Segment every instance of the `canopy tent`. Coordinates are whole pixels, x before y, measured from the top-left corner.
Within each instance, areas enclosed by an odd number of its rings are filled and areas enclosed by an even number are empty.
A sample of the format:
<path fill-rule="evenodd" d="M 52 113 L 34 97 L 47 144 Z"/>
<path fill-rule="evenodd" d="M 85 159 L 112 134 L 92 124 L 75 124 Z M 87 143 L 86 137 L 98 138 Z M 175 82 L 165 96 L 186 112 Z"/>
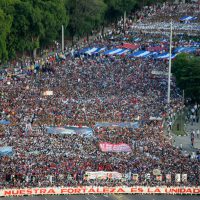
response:
<path fill-rule="evenodd" d="M 147 57 L 152 55 L 152 52 L 148 51 L 140 50 L 136 52 L 133 52 L 135 53 L 128 55 L 131 57 Z"/>
<path fill-rule="evenodd" d="M 190 21 L 198 19 L 196 18 L 198 17 L 187 16 L 183 16 L 185 17 L 181 17 L 180 20 L 181 21 Z"/>
<path fill-rule="evenodd" d="M 197 48 L 195 47 L 179 47 L 177 48 L 172 52 L 177 53 L 183 52 L 188 53 L 190 53 L 195 52 Z"/>
<path fill-rule="evenodd" d="M 160 54 L 154 57 L 157 59 L 169 59 L 169 53 L 165 52 L 167 53 L 165 53 Z M 176 57 L 177 54 L 172 54 L 171 59 L 172 57 L 172 59 Z"/>

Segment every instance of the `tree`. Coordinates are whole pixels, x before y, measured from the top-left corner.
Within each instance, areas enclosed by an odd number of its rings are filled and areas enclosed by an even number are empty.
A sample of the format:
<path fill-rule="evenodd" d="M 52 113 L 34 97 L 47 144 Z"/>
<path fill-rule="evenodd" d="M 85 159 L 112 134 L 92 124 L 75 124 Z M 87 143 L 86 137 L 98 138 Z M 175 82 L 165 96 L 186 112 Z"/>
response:
<path fill-rule="evenodd" d="M 69 1 L 68 7 L 69 13 L 69 21 L 68 30 L 73 42 L 73 39 L 75 35 L 80 36 L 89 35 L 90 32 L 95 28 L 99 27 L 103 19 L 104 14 L 106 10 L 106 6 L 102 0 L 75 0 L 73 1 Z"/>
<path fill-rule="evenodd" d="M 115 21 L 124 14 L 125 10 L 128 13 L 133 10 L 137 2 L 136 0 L 104 0 L 104 1 L 106 4 L 108 8 L 106 12 L 106 13 L 105 17 L 108 22 L 112 22 Z"/>
<path fill-rule="evenodd" d="M 2 9 L 0 9 L 0 61 L 3 62 L 7 60 L 8 58 L 8 54 L 6 42 L 6 39 L 10 30 L 12 20 L 11 16 L 6 15 Z"/>
<path fill-rule="evenodd" d="M 58 3 L 58 0 L 45 1 L 41 0 L 37 0 L 37 5 L 34 0 L 33 3 L 33 5 L 35 9 L 39 9 L 40 10 L 42 15 L 41 20 L 42 26 L 43 24 L 44 34 L 41 35 L 40 40 L 40 44 L 44 46 L 49 44 L 50 43 L 54 40 L 58 38 L 61 34 L 61 26 L 64 25 L 65 29 L 67 26 L 69 21 L 68 12 L 66 12 L 65 5 L 69 2 L 66 0 L 60 0 Z"/>
<path fill-rule="evenodd" d="M 185 91 L 185 95 L 190 98 L 194 101 L 200 102 L 200 58 L 186 54 L 181 54 L 177 56 L 173 63 L 172 67 L 172 71 L 174 74 L 175 75 L 177 84 L 181 89 Z"/>
<path fill-rule="evenodd" d="M 61 25 L 67 26 L 68 22 L 68 18 L 67 13 L 65 9 L 65 1 L 58 2 L 57 0 L 16 0 L 15 3 L 5 6 L 6 12 L 13 16 L 13 21 L 11 29 L 11 32 L 7 40 L 9 47 L 10 55 L 15 54 L 15 52 L 23 52 L 27 51 L 36 53 L 36 49 L 42 46 L 47 45 L 57 39 L 59 34 L 61 30 Z"/>

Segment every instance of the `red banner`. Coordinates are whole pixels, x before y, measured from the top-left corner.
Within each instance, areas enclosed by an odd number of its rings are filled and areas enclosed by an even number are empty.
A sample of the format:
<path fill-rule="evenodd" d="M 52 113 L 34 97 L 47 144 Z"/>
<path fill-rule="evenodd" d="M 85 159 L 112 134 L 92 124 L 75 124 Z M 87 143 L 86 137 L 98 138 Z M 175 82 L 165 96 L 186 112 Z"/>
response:
<path fill-rule="evenodd" d="M 120 187 L 95 187 L 90 186 L 86 187 L 80 187 L 74 188 L 76 187 L 61 188 L 55 187 L 57 188 L 35 188 L 15 189 L 8 189 L 0 190 L 0 196 L 14 196 L 33 195 L 41 195 L 54 194 L 58 195 L 63 194 L 191 194 L 200 194 L 200 187 L 148 187 L 124 187 L 126 186 Z"/>
<path fill-rule="evenodd" d="M 106 152 L 130 152 L 132 151 L 129 145 L 128 145 L 124 143 L 115 144 L 104 142 L 103 144 L 103 142 L 99 144 L 101 151 Z"/>

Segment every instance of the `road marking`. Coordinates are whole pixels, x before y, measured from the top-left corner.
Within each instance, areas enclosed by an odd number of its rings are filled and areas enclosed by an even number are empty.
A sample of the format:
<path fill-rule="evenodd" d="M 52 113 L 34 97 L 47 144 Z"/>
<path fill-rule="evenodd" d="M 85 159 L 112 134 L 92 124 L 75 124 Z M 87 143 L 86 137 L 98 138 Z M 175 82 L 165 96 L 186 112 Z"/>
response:
<path fill-rule="evenodd" d="M 95 198 L 99 198 L 94 195 L 91 195 Z"/>
<path fill-rule="evenodd" d="M 87 197 L 84 197 L 88 200 L 91 200 Z"/>
<path fill-rule="evenodd" d="M 67 200 L 68 200 L 67 196 L 66 199 Z"/>
<path fill-rule="evenodd" d="M 44 199 L 47 200 L 47 198 Z"/>
<path fill-rule="evenodd" d="M 108 195 L 103 195 L 103 196 L 108 198 Z"/>

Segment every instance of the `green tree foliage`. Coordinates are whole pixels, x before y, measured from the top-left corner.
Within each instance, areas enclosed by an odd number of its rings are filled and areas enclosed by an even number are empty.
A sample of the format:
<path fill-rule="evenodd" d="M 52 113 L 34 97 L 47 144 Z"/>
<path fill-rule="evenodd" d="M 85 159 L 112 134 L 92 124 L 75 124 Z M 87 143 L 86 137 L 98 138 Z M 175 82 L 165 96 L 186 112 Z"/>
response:
<path fill-rule="evenodd" d="M 200 58 L 186 54 L 181 54 L 177 56 L 173 63 L 172 67 L 172 71 L 174 74 L 176 78 L 177 84 L 181 89 L 184 89 L 186 96 L 186 97 L 190 97 L 192 100 L 200 102 Z"/>
<path fill-rule="evenodd" d="M 90 33 L 93 29 L 99 27 L 102 21 L 104 14 L 106 10 L 106 4 L 101 0 L 76 0 L 72 1 L 69 1 L 67 8 L 69 11 L 69 23 L 68 27 L 69 35 L 72 37 L 72 41 L 75 35 L 80 36 L 86 35 Z"/>
<path fill-rule="evenodd" d="M 7 40 L 8 45 L 9 43 L 8 49 L 11 56 L 16 54 L 15 52 L 33 51 L 42 45 L 46 45 L 52 42 L 57 38 L 61 31 L 61 25 L 67 27 L 68 21 L 68 17 L 65 9 L 65 5 L 66 1 L 59 0 L 21 0 L 11 1 L 4 6 L 4 9 L 8 14 L 12 16 L 13 20 L 10 34 Z"/>
<path fill-rule="evenodd" d="M 137 0 L 104 0 L 104 1 L 106 4 L 108 8 L 106 12 L 105 19 L 109 22 L 115 21 L 121 16 L 122 16 L 125 11 L 128 13 L 132 10 L 133 10 L 137 2 Z"/>
<path fill-rule="evenodd" d="M 0 9 L 0 61 L 2 62 L 6 60 L 7 60 L 8 56 L 7 46 L 6 45 L 6 39 L 10 30 L 12 18 L 10 16 L 6 15 L 2 9 Z"/>
<path fill-rule="evenodd" d="M 50 0 L 52 1 L 46 0 L 47 1 L 41 0 L 37 0 L 37 4 L 35 3 L 36 1 L 34 0 L 33 1 L 33 5 L 34 9 L 41 13 L 41 22 L 43 30 L 43 31 L 40 38 L 40 43 L 45 45 L 50 43 L 57 38 L 58 38 L 61 32 L 61 27 L 63 24 L 65 28 L 67 27 L 69 19 L 65 8 L 65 4 L 69 1 L 63 0 Z"/>
<path fill-rule="evenodd" d="M 128 13 L 134 9 L 139 0 L 0 0 L 0 60 L 3 61 L 14 58 L 17 53 L 32 52 L 39 47 L 43 48 L 47 46 L 55 40 L 61 39 L 61 26 L 64 25 L 66 31 L 72 38 L 75 36 L 81 37 L 88 36 L 92 31 L 101 27 L 103 32 L 104 25 L 108 24 L 111 22 L 115 22 L 122 16 L 125 11 Z M 144 0 L 142 4 L 147 4 L 149 1 L 154 2 L 153 0 Z"/>

